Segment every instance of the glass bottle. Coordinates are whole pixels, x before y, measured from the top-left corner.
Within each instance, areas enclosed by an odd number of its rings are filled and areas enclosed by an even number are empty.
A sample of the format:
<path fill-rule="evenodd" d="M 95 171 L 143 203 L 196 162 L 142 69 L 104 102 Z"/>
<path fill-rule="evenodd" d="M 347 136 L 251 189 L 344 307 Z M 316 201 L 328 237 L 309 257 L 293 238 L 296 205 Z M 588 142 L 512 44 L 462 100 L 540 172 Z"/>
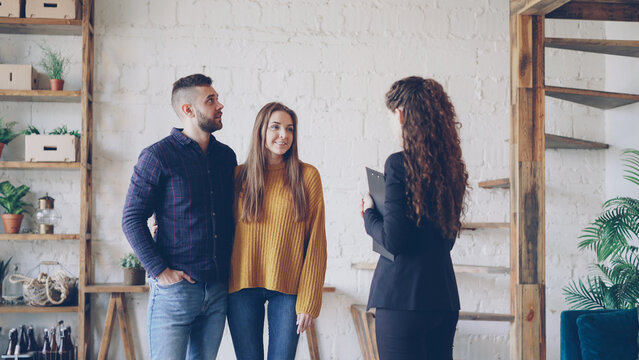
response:
<path fill-rule="evenodd" d="M 19 349 L 15 351 L 18 354 L 22 354 L 26 353 L 28 348 L 27 341 L 27 335 L 25 329 L 25 325 L 22 325 L 20 332 L 18 344 Z"/>
<path fill-rule="evenodd" d="M 2 355 L 5 355 L 7 348 L 9 344 L 9 340 L 8 336 L 2 333 L 2 327 L 0 327 L 0 351 L 3 351 Z"/>
<path fill-rule="evenodd" d="M 48 360 L 57 360 L 58 358 L 58 350 L 59 350 L 56 337 L 56 329 L 54 326 L 51 330 L 51 348 L 50 355 Z"/>
<path fill-rule="evenodd" d="M 27 351 L 30 352 L 32 351 L 37 352 L 39 347 L 35 338 L 35 336 L 33 326 L 29 326 L 27 332 Z"/>
<path fill-rule="evenodd" d="M 6 355 L 15 355 L 16 353 L 16 349 L 18 342 L 18 334 L 17 329 L 13 328 L 9 330 L 9 344 L 7 349 L 5 352 Z"/>
<path fill-rule="evenodd" d="M 46 360 L 50 360 L 51 344 L 50 345 L 49 335 L 49 331 L 46 327 L 43 331 L 43 346 L 40 352 L 40 359 Z"/>
<path fill-rule="evenodd" d="M 14 264 L 13 272 L 7 274 L 3 280 L 2 285 L 2 299 L 9 301 L 16 301 L 23 297 L 23 287 L 21 283 L 13 283 L 9 280 L 11 275 L 17 274 L 18 270 L 18 266 Z"/>

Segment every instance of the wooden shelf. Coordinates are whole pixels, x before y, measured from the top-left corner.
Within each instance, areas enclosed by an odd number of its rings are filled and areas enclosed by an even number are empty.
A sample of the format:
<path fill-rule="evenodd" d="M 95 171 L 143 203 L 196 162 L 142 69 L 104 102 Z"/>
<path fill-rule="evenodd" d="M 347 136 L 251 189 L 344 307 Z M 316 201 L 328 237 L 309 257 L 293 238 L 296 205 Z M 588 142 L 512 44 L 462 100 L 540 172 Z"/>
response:
<path fill-rule="evenodd" d="M 545 145 L 546 149 L 608 149 L 610 145 L 603 143 L 597 142 L 573 138 L 549 134 L 545 134 Z"/>
<path fill-rule="evenodd" d="M 79 234 L 0 234 L 0 240 L 18 240 L 23 241 L 46 240 L 78 240 L 81 238 Z"/>
<path fill-rule="evenodd" d="M 78 311 L 78 306 L 48 306 L 44 307 L 28 306 L 24 305 L 20 306 L 6 305 L 0 305 L 0 313 L 69 313 Z"/>
<path fill-rule="evenodd" d="M 613 55 L 635 57 L 639 57 L 639 41 L 607 40 L 581 39 L 562 38 L 545 38 L 545 46 L 548 48 L 553 48 L 588 52 Z"/>
<path fill-rule="evenodd" d="M 506 229 L 510 228 L 510 223 L 504 222 L 470 222 L 466 223 L 462 223 L 462 229 L 467 230 L 490 229 L 488 228 L 502 229 Z"/>
<path fill-rule="evenodd" d="M 499 179 L 482 181 L 478 183 L 479 187 L 488 189 L 499 188 L 503 189 L 507 189 L 510 187 L 510 183 L 509 178 L 501 178 L 503 179 Z"/>
<path fill-rule="evenodd" d="M 485 313 L 475 312 L 468 312 L 460 311 L 459 316 L 459 320 L 474 321 L 485 321 L 508 322 L 514 322 L 514 316 L 510 314 Z"/>
<path fill-rule="evenodd" d="M 82 35 L 82 20 L 58 19 L 46 19 L 24 18 L 0 18 L 0 33 L 13 34 L 31 34 L 54 35 L 67 35 L 78 36 Z"/>
<path fill-rule="evenodd" d="M 98 284 L 88 285 L 84 287 L 84 292 L 87 293 L 139 293 L 148 292 L 150 286 L 146 285 L 125 285 L 115 283 L 117 284 Z"/>
<path fill-rule="evenodd" d="M 604 21 L 639 21 L 639 3 L 635 0 L 573 0 L 545 15 L 549 19 L 568 19 L 581 20 Z"/>
<path fill-rule="evenodd" d="M 610 109 L 634 103 L 639 101 L 639 95 L 588 90 L 549 86 L 545 86 L 546 95 L 555 98 L 601 109 Z"/>
<path fill-rule="evenodd" d="M 456 273 L 488 274 L 510 274 L 510 268 L 506 267 L 479 266 L 475 265 L 460 265 L 454 264 L 453 266 Z M 357 262 L 352 264 L 351 268 L 359 270 L 375 270 L 377 263 L 373 262 Z"/>
<path fill-rule="evenodd" d="M 8 161 L 0 161 L 0 169 L 77 169 L 81 168 L 81 162 L 30 162 Z"/>
<path fill-rule="evenodd" d="M 0 90 L 0 101 L 34 102 L 51 102 L 74 103 L 80 103 L 81 97 L 81 91 L 69 91 L 65 90 L 63 91 L 41 90 Z"/>

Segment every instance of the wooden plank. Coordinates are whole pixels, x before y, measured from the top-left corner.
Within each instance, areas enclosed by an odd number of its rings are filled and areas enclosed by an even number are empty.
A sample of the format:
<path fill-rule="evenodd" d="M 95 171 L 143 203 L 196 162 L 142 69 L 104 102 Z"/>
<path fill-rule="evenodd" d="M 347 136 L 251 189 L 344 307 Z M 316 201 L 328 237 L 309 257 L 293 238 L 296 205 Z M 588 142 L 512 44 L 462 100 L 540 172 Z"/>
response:
<path fill-rule="evenodd" d="M 465 265 L 455 264 L 453 265 L 455 273 L 462 273 L 485 274 L 510 274 L 510 268 L 506 267 L 493 266 Z M 359 270 L 376 270 L 377 262 L 356 262 L 351 264 L 351 268 Z"/>
<path fill-rule="evenodd" d="M 77 36 L 82 35 L 81 20 L 61 19 L 20 18 L 0 18 L 0 33 L 13 34 L 30 34 L 53 35 L 68 35 Z"/>
<path fill-rule="evenodd" d="M 45 307 L 27 306 L 0 305 L 0 313 L 70 313 L 79 311 L 77 306 L 47 306 Z"/>
<path fill-rule="evenodd" d="M 377 349 L 376 340 L 373 330 L 369 328 L 369 324 L 374 324 L 374 316 L 371 312 L 367 312 L 365 305 L 352 304 L 351 307 L 351 312 L 363 357 L 364 360 L 379 360 Z"/>
<path fill-rule="evenodd" d="M 549 134 L 545 134 L 545 139 L 546 149 L 605 149 L 610 148 L 608 144 L 597 142 L 573 138 Z"/>
<path fill-rule="evenodd" d="M 513 322 L 515 317 L 511 314 L 488 313 L 474 312 L 468 312 L 460 311 L 459 316 L 459 321 L 483 321 L 506 322 Z"/>
<path fill-rule="evenodd" d="M 546 95 L 555 98 L 601 109 L 610 109 L 634 103 L 639 101 L 639 95 L 599 91 L 592 90 L 568 88 L 551 86 L 545 86 Z"/>
<path fill-rule="evenodd" d="M 519 286 L 519 292 L 518 296 L 524 311 L 518 314 L 518 322 L 522 324 L 521 332 L 527 346 L 522 347 L 518 358 L 525 359 L 544 359 L 546 355 L 546 347 L 541 335 L 545 333 L 545 307 L 544 284 L 523 284 Z"/>
<path fill-rule="evenodd" d="M 548 48 L 553 48 L 580 51 L 595 53 L 614 55 L 633 57 L 639 57 L 639 41 L 613 40 L 580 39 L 567 38 L 546 38 L 545 45 Z"/>
<path fill-rule="evenodd" d="M 52 102 L 75 103 L 79 103 L 81 100 L 81 91 L 70 91 L 62 90 L 64 91 L 41 90 L 0 90 L 0 101 L 31 102 Z"/>
<path fill-rule="evenodd" d="M 109 303 L 107 309 L 107 314 L 106 316 L 104 330 L 101 341 L 98 356 L 98 360 L 106 360 L 108 355 L 109 348 L 113 330 L 113 323 L 115 319 L 116 297 L 114 293 L 110 297 Z"/>
<path fill-rule="evenodd" d="M 635 22 L 639 21 L 639 3 L 627 1 L 622 2 L 602 1 L 592 1 L 582 2 L 574 0 L 547 14 L 545 18 L 554 19 L 566 19 L 581 20 L 604 21 L 624 21 Z"/>
<path fill-rule="evenodd" d="M 320 360 L 320 356 L 319 349 L 317 334 L 313 323 L 306 331 L 307 341 L 309 350 L 310 360 Z"/>
<path fill-rule="evenodd" d="M 116 297 L 116 308 L 122 337 L 126 360 L 135 360 L 135 355 L 134 346 L 129 318 L 127 309 L 125 296 L 123 293 L 113 294 L 111 295 Z"/>
<path fill-rule="evenodd" d="M 0 161 L 0 169 L 80 169 L 80 162 L 35 162 L 13 161 Z"/>
<path fill-rule="evenodd" d="M 93 284 L 85 286 L 85 292 L 88 293 L 141 293 L 149 291 L 149 285 L 134 285 L 112 284 Z"/>
<path fill-rule="evenodd" d="M 465 222 L 467 223 L 462 223 L 462 229 L 465 230 L 490 229 L 507 229 L 510 227 L 510 223 L 502 222 Z"/>
<path fill-rule="evenodd" d="M 571 0 L 511 0 L 511 13 L 515 14 L 524 15 L 544 15 L 555 10 Z"/>
<path fill-rule="evenodd" d="M 328 293 L 333 293 L 337 290 L 336 289 L 335 287 L 334 287 L 327 286 L 323 287 L 323 292 Z"/>
<path fill-rule="evenodd" d="M 0 234 L 0 240 L 9 240 L 24 241 L 47 240 L 76 240 L 80 239 L 80 234 Z"/>
<path fill-rule="evenodd" d="M 506 178 L 501 178 L 503 179 L 499 179 L 482 181 L 478 183 L 479 187 L 484 188 L 490 189 L 497 188 L 501 188 L 506 189 L 510 187 L 510 179 Z"/>
<path fill-rule="evenodd" d="M 91 242 L 90 236 L 92 232 L 91 222 L 92 216 L 92 151 L 93 129 L 93 99 L 94 49 L 94 35 L 92 30 L 94 26 L 94 0 L 82 0 L 82 60 L 81 97 L 82 134 L 80 147 L 81 159 L 80 179 L 81 183 L 80 206 L 80 233 L 84 235 L 80 242 L 79 253 L 79 264 L 80 310 L 78 326 L 78 359 L 88 359 L 88 349 L 91 332 L 89 306 L 89 299 L 84 291 L 85 286 L 93 282 L 93 264 L 91 256 Z"/>

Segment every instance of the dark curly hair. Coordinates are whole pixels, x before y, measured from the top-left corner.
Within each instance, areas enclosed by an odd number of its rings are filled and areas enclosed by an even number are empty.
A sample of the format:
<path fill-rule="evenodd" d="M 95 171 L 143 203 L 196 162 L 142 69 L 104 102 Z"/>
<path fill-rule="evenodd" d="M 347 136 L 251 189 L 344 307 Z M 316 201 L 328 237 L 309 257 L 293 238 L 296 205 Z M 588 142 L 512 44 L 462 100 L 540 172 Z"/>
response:
<path fill-rule="evenodd" d="M 434 80 L 414 76 L 402 79 L 394 83 L 386 94 L 386 106 L 392 111 L 399 109 L 403 112 L 404 123 L 402 131 L 408 202 L 408 216 L 421 227 L 426 219 L 440 229 L 444 238 L 453 239 L 461 228 L 461 217 L 464 210 L 464 197 L 466 193 L 468 175 L 462 156 L 459 137 L 457 129 L 460 125 L 456 120 L 454 107 L 441 85 Z"/>

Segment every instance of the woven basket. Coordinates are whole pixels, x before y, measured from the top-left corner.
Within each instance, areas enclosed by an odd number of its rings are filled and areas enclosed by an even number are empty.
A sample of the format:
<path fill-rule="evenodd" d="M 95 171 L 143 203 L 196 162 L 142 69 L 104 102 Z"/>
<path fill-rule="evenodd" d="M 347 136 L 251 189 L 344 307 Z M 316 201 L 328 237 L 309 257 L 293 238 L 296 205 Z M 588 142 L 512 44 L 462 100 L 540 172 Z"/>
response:
<path fill-rule="evenodd" d="M 9 280 L 13 283 L 22 283 L 24 300 L 27 305 L 36 306 L 42 306 L 63 305 L 70 302 L 77 297 L 77 279 L 69 276 L 62 270 L 58 270 L 52 275 L 42 272 L 35 278 L 30 277 L 18 274 L 11 275 Z"/>

